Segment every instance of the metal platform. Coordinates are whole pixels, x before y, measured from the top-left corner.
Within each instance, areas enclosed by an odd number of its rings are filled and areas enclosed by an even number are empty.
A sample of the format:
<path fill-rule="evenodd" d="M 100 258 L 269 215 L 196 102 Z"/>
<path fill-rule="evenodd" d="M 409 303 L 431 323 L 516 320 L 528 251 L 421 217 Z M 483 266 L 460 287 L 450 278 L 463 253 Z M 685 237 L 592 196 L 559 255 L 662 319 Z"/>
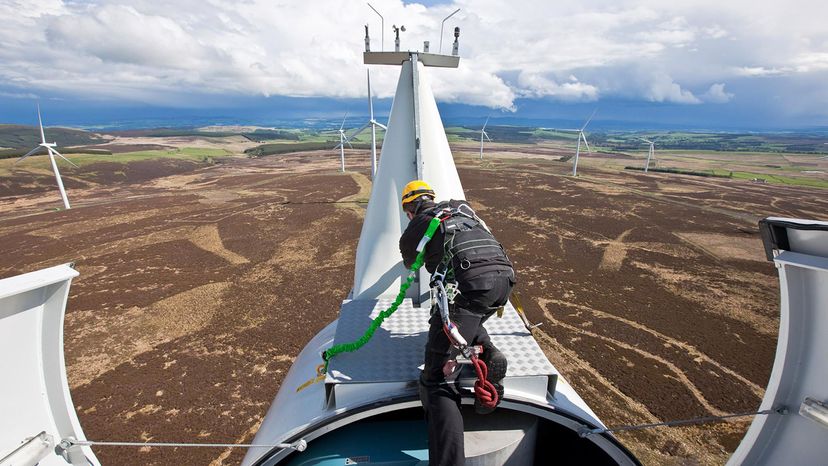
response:
<path fill-rule="evenodd" d="M 331 361 L 326 382 L 329 403 L 337 405 L 356 397 L 362 397 L 385 392 L 398 392 L 402 389 L 416 390 L 423 359 L 428 330 L 429 308 L 414 307 L 411 299 L 406 299 L 392 316 L 387 319 L 365 346 L 356 352 L 339 354 Z M 518 314 L 509 302 L 501 319 L 494 315 L 484 324 L 493 342 L 507 357 L 509 364 L 505 386 L 508 393 L 542 398 L 553 394 L 558 374 L 526 327 Z M 359 300 L 343 302 L 333 344 L 351 342 L 360 337 L 368 327 L 371 320 L 393 303 L 390 299 L 375 300 Z"/>

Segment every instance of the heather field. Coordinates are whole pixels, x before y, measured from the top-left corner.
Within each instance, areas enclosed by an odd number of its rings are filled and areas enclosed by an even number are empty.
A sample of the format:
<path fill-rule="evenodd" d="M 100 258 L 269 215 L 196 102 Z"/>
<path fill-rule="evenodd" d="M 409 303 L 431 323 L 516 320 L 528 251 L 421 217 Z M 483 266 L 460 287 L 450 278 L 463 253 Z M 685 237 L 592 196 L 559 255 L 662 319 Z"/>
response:
<path fill-rule="evenodd" d="M 89 439 L 228 442 L 250 442 L 295 356 L 315 333 L 334 318 L 353 281 L 353 259 L 370 187 L 367 150 L 348 150 L 346 174 L 338 173 L 338 154 L 326 150 L 247 158 L 209 151 L 239 153 L 255 144 L 230 137 L 227 144 L 211 141 L 174 157 L 148 156 L 114 162 L 94 161 L 64 171 L 73 210 L 55 211 L 60 203 L 50 172 L 38 168 L 0 173 L 0 278 L 72 261 L 81 274 L 71 287 L 65 326 L 66 361 L 72 396 Z M 542 323 L 535 333 L 548 357 L 608 426 L 643 423 L 754 410 L 759 405 L 774 357 L 778 320 L 778 288 L 775 269 L 765 258 L 756 222 L 767 215 L 825 219 L 828 205 L 824 191 L 817 187 L 625 170 L 623 165 L 641 162 L 640 153 L 585 155 L 578 179 L 569 177 L 571 150 L 547 144 L 495 145 L 480 162 L 474 144 L 457 142 L 454 151 L 466 195 L 507 248 L 518 270 L 518 290 L 530 321 Z M 708 425 L 624 433 L 618 436 L 646 464 L 724 464 L 750 423 L 744 419 Z M 243 453 L 237 450 L 99 447 L 96 453 L 105 464 L 237 464 Z M 148 144 L 136 136 L 129 144 Z M 691 158 L 675 157 L 690 166 Z"/>

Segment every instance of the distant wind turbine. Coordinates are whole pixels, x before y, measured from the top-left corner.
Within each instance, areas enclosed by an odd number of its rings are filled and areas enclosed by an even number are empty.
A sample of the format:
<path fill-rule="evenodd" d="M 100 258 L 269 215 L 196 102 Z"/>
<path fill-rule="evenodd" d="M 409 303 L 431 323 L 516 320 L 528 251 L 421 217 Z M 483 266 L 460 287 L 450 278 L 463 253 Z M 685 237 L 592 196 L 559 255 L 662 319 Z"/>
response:
<path fill-rule="evenodd" d="M 30 156 L 45 148 L 49 156 L 63 202 L 66 209 L 70 209 L 70 205 L 54 156 L 57 155 L 73 166 L 77 168 L 77 166 L 61 154 L 56 149 L 56 143 L 47 143 L 45 137 L 39 104 L 37 104 L 38 119 L 41 138 L 41 143 L 36 147 L 23 156 L 15 162 L 15 165 Z"/>
<path fill-rule="evenodd" d="M 557 131 L 566 132 L 573 132 L 578 133 L 577 141 L 578 140 L 573 168 L 572 176 L 577 176 L 577 169 L 579 158 L 581 143 L 582 140 L 587 149 L 587 151 L 591 153 L 591 151 L 584 133 L 585 129 L 597 111 L 596 108 L 580 129 L 561 129 Z"/>
<path fill-rule="evenodd" d="M 492 142 L 488 135 L 485 131 L 485 129 L 489 120 L 488 116 L 481 130 L 480 139 L 480 158 L 482 161 L 483 157 L 483 147 L 484 139 L 483 141 L 484 136 L 490 142 Z"/>
<path fill-rule="evenodd" d="M 371 126 L 371 135 L 372 139 L 371 148 L 371 168 L 372 180 L 376 173 L 377 168 L 376 145 L 376 128 L 379 127 L 384 130 L 388 130 L 386 126 L 376 121 L 374 115 L 372 99 L 372 91 L 370 81 L 370 71 L 369 69 L 367 75 L 369 108 L 370 114 L 370 120 L 352 134 L 345 139 L 345 142 L 350 143 L 349 141 L 354 138 L 367 128 Z"/>
<path fill-rule="evenodd" d="M 334 149 L 340 148 L 341 166 L 341 172 L 345 172 L 344 146 L 346 143 L 352 148 L 353 148 L 348 139 L 345 135 L 344 126 L 348 113 L 346 112 L 339 130 L 340 139 L 340 143 L 336 146 L 335 145 Z"/>
<path fill-rule="evenodd" d="M 649 144 L 649 149 L 646 164 L 644 168 L 644 172 L 647 174 L 650 163 L 651 158 L 654 157 L 654 142 L 643 138 L 638 138 L 645 142 Z"/>

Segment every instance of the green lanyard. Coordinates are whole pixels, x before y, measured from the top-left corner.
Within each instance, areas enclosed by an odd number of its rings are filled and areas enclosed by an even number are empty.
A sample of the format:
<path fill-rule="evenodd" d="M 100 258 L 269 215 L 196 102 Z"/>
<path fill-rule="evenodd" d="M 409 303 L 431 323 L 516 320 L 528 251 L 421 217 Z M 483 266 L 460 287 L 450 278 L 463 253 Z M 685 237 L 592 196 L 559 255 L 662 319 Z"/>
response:
<path fill-rule="evenodd" d="M 328 365 L 331 359 L 338 354 L 345 352 L 352 352 L 357 350 L 366 344 L 372 337 L 377 328 L 380 327 L 384 320 L 395 312 L 404 299 L 407 291 L 415 279 L 416 273 L 423 265 L 425 258 L 425 246 L 429 242 L 440 225 L 441 219 L 435 216 L 430 222 L 424 235 L 418 246 L 418 253 L 416 258 L 409 270 L 406 281 L 401 284 L 400 290 L 391 306 L 379 313 L 377 317 L 373 319 L 368 328 L 360 338 L 352 342 L 343 343 L 333 346 L 322 353 L 322 357 L 324 361 L 324 368 L 322 372 L 326 374 L 328 369 Z"/>

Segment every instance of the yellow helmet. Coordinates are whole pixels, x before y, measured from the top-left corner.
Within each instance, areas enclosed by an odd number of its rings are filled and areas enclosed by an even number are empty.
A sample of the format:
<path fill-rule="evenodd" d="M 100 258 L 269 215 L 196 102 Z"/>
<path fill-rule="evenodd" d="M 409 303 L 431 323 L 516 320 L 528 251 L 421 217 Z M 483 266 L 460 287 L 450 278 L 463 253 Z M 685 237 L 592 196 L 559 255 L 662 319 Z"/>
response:
<path fill-rule="evenodd" d="M 404 187 L 401 200 L 403 208 L 404 208 L 406 204 L 415 200 L 425 195 L 428 195 L 434 198 L 436 194 L 427 182 L 420 180 L 413 180 Z"/>

